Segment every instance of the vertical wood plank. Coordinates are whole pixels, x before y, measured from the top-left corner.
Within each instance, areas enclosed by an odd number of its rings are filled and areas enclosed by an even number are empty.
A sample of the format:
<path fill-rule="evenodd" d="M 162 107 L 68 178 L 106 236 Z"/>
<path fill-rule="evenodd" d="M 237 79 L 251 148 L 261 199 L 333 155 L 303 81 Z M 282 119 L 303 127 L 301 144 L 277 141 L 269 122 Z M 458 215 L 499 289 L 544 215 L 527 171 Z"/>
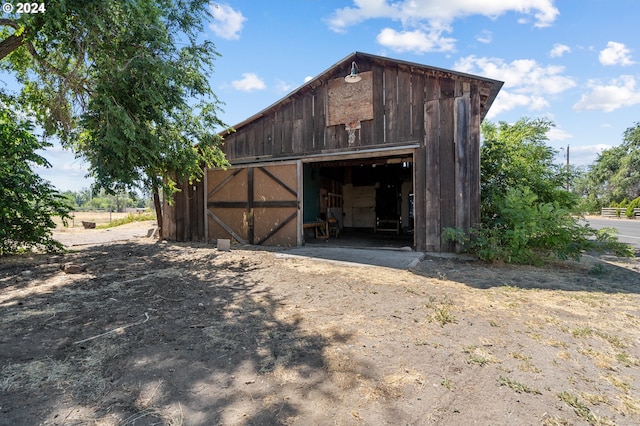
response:
<path fill-rule="evenodd" d="M 469 191 L 470 213 L 470 226 L 474 226 L 480 223 L 480 204 L 481 200 L 480 187 L 480 129 L 480 95 L 477 84 L 471 85 L 470 102 L 470 133 L 469 166 L 470 168 L 469 173 L 470 187 Z"/>
<path fill-rule="evenodd" d="M 326 124 L 326 118 L 327 108 L 326 104 L 327 98 L 327 88 L 326 84 L 319 87 L 316 93 L 314 111 L 315 109 L 314 126 L 314 145 L 315 151 L 322 151 L 325 147 L 325 141 L 327 129 Z"/>
<path fill-rule="evenodd" d="M 272 156 L 277 156 L 282 153 L 283 133 L 283 115 L 282 110 L 278 110 L 274 112 L 273 123 L 273 139 Z"/>
<path fill-rule="evenodd" d="M 256 146 L 258 142 L 256 138 L 256 129 L 259 122 L 254 122 L 247 125 L 243 133 L 246 135 L 242 156 L 243 158 L 248 157 L 255 157 L 256 153 Z"/>
<path fill-rule="evenodd" d="M 268 156 L 273 156 L 274 150 L 274 121 L 273 116 L 269 116 L 264 118 L 263 125 L 263 155 Z"/>
<path fill-rule="evenodd" d="M 292 153 L 297 154 L 303 154 L 304 125 L 304 121 L 301 119 L 294 119 L 292 125 L 292 131 L 291 135 L 292 141 Z"/>
<path fill-rule="evenodd" d="M 430 101 L 439 99 L 440 95 L 439 81 L 436 77 L 432 76 L 425 76 L 425 101 Z"/>
<path fill-rule="evenodd" d="M 426 197 L 427 185 L 426 181 L 427 177 L 427 155 L 426 148 L 424 145 L 414 151 L 413 158 L 413 182 L 414 204 L 414 243 L 417 251 L 434 251 L 433 248 L 429 248 L 427 242 L 427 223 L 426 216 L 427 208 Z"/>
<path fill-rule="evenodd" d="M 440 200 L 441 209 L 440 214 L 440 227 L 438 231 L 441 238 L 441 244 L 440 249 L 444 252 L 452 252 L 454 249 L 454 242 L 446 241 L 442 238 L 442 230 L 446 227 L 454 227 L 456 223 L 455 216 L 456 187 L 455 162 L 454 119 L 454 98 L 440 99 L 440 146 L 439 153 L 440 175 L 440 189 L 441 193 Z"/>
<path fill-rule="evenodd" d="M 420 74 L 413 74 L 411 78 L 412 92 L 411 100 L 412 104 L 412 120 L 411 139 L 414 140 L 423 141 L 425 128 L 424 123 L 424 113 L 425 91 L 425 77 Z"/>
<path fill-rule="evenodd" d="M 413 117 L 412 108 L 412 99 L 413 91 L 411 73 L 400 69 L 397 74 L 397 114 L 395 118 L 396 122 L 396 142 L 402 142 L 412 140 L 412 121 Z"/>
<path fill-rule="evenodd" d="M 202 196 L 203 202 L 203 242 L 207 245 L 209 242 L 209 228 L 208 224 L 209 222 L 209 218 L 207 213 L 208 207 L 208 190 L 209 192 L 208 185 L 208 168 L 205 166 L 203 170 L 204 171 L 202 185 L 203 183 L 203 192 Z"/>
<path fill-rule="evenodd" d="M 293 149 L 293 102 L 289 102 L 284 106 L 282 110 L 283 119 L 282 126 L 283 124 L 282 142 L 281 140 L 282 148 L 281 153 L 286 154 L 292 153 Z"/>
<path fill-rule="evenodd" d="M 304 191 L 303 176 L 303 164 L 301 160 L 296 161 L 297 182 L 297 186 L 296 190 L 298 207 L 297 208 L 297 232 L 296 245 L 300 246 L 304 244 L 304 231 L 303 227 L 304 211 L 304 196 L 303 189 Z"/>
<path fill-rule="evenodd" d="M 255 244 L 254 212 L 253 210 L 254 194 L 254 167 L 247 167 L 247 206 L 246 210 L 248 225 L 248 232 L 247 230 L 248 240 L 249 244 Z"/>
<path fill-rule="evenodd" d="M 368 146 L 372 144 L 374 128 L 374 120 L 367 120 L 362 122 L 361 123 L 361 128 L 358 132 L 358 137 L 356 141 L 357 142 L 356 146 Z"/>
<path fill-rule="evenodd" d="M 439 99 L 450 99 L 454 98 L 455 92 L 455 82 L 452 78 L 441 77 L 439 80 L 440 90 L 440 94 Z"/>
<path fill-rule="evenodd" d="M 470 100 L 468 91 L 462 96 L 456 97 L 454 101 L 454 144 L 456 149 L 455 168 L 455 226 L 465 231 L 469 231 L 470 221 L 470 175 L 469 171 L 470 155 L 469 149 L 470 147 L 469 130 L 470 122 L 469 118 Z"/>
<path fill-rule="evenodd" d="M 309 152 L 313 152 L 314 148 L 313 144 L 314 140 L 314 130 L 315 120 L 313 106 L 315 93 L 308 92 L 302 99 L 302 106 L 303 112 L 302 116 L 303 124 L 303 129 L 301 151 L 297 153 L 303 155 Z"/>
<path fill-rule="evenodd" d="M 388 68 L 384 70 L 384 76 L 385 96 L 384 100 L 385 124 L 385 143 L 394 143 L 398 142 L 398 124 L 397 120 L 398 106 L 398 74 L 396 69 L 390 69 Z"/>
<path fill-rule="evenodd" d="M 196 183 L 196 193 L 193 200 L 194 201 L 194 205 L 193 209 L 195 217 L 195 223 L 192 224 L 192 227 L 194 234 L 192 237 L 192 241 L 197 241 L 199 242 L 204 241 L 204 225 L 205 219 L 203 206 L 204 192 L 204 183 L 201 179 L 201 181 Z"/>
<path fill-rule="evenodd" d="M 441 232 L 441 205 L 440 201 L 441 197 L 440 178 L 440 157 L 439 153 L 440 147 L 440 110 L 438 100 L 430 100 L 425 103 L 425 165 L 426 169 L 425 184 L 426 191 L 425 194 L 425 246 L 427 251 L 439 252 L 441 248 L 440 234 Z"/>
<path fill-rule="evenodd" d="M 383 99 L 384 98 L 383 73 L 383 68 L 379 66 L 372 66 L 373 80 L 373 101 L 374 117 L 372 125 L 371 141 L 370 145 L 384 144 L 384 123 L 385 115 Z"/>

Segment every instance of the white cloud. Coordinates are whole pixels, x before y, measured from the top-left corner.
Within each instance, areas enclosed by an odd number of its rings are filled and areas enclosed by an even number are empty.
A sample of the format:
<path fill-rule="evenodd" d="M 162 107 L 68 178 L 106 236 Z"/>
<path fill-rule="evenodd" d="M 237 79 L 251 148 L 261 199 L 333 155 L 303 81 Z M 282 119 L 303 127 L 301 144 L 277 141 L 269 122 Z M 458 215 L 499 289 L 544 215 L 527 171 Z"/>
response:
<path fill-rule="evenodd" d="M 551 127 L 547 133 L 547 135 L 549 139 L 549 141 L 562 141 L 573 138 L 573 135 L 563 130 L 556 127 Z"/>
<path fill-rule="evenodd" d="M 492 34 L 491 32 L 487 30 L 483 30 L 477 37 L 476 35 L 476 40 L 481 43 L 488 44 L 492 42 Z"/>
<path fill-rule="evenodd" d="M 310 76 L 306 76 L 304 79 L 305 84 L 306 83 L 312 80 L 315 77 Z"/>
<path fill-rule="evenodd" d="M 556 43 L 550 52 L 550 56 L 553 57 L 562 57 L 565 53 L 569 53 L 572 51 L 571 50 L 569 46 L 558 43 Z"/>
<path fill-rule="evenodd" d="M 494 119 L 495 117 L 504 112 L 520 107 L 528 107 L 531 109 L 535 108 L 532 104 L 540 104 L 539 99 L 536 101 L 529 96 L 513 93 L 507 90 L 501 90 L 498 95 L 487 114 L 486 118 L 490 120 Z"/>
<path fill-rule="evenodd" d="M 211 4 L 210 7 L 213 18 L 213 22 L 210 23 L 210 29 L 218 36 L 225 39 L 232 40 L 238 39 L 240 33 L 247 18 L 243 16 L 241 12 L 236 11 L 228 5 L 224 4 Z"/>
<path fill-rule="evenodd" d="M 255 90 L 262 90 L 266 88 L 265 82 L 254 73 L 242 73 L 242 79 L 232 81 L 232 87 L 238 90 L 248 92 Z"/>
<path fill-rule="evenodd" d="M 601 152 L 612 147 L 611 145 L 603 144 L 594 144 L 596 145 L 574 146 L 570 146 L 569 151 L 570 163 L 577 166 L 593 164 Z M 563 150 L 559 153 L 559 157 L 566 161 L 565 152 L 564 154 Z"/>
<path fill-rule="evenodd" d="M 596 110 L 601 110 L 605 112 L 610 112 L 623 107 L 627 107 L 640 104 L 640 91 L 637 87 L 635 77 L 628 75 L 624 75 L 612 80 L 607 84 L 602 84 L 598 81 L 594 80 L 589 81 L 588 85 L 590 89 L 589 93 L 583 95 L 579 101 L 572 108 L 577 111 Z"/>
<path fill-rule="evenodd" d="M 444 31 L 450 32 L 452 22 L 459 18 L 475 15 L 487 16 L 493 19 L 508 12 L 515 12 L 534 18 L 536 27 L 551 26 L 560 12 L 554 7 L 553 0 L 446 0 L 402 0 L 394 2 L 387 0 L 353 0 L 353 7 L 337 8 L 327 23 L 334 32 L 344 32 L 350 27 L 371 19 L 387 19 L 400 22 L 403 30 L 394 30 L 387 28 L 378 35 L 378 41 L 397 51 L 413 51 L 420 53 L 431 51 L 453 51 L 453 39 L 440 37 Z M 491 39 L 483 35 L 477 39 L 484 43 Z M 429 45 L 428 49 L 418 43 L 422 40 Z"/>
<path fill-rule="evenodd" d="M 634 64 L 634 61 L 631 60 L 630 50 L 622 43 L 621 43 L 611 41 L 607 43 L 607 47 L 600 52 L 599 56 L 599 60 L 602 64 L 606 66 L 617 65 L 621 65 L 625 66 Z"/>
<path fill-rule="evenodd" d="M 490 116 L 494 116 L 502 112 L 511 110 L 517 107 L 525 107 L 533 111 L 538 111 L 549 106 L 548 97 L 556 95 L 575 86 L 575 82 L 571 77 L 563 76 L 564 66 L 544 66 L 531 59 L 520 59 L 507 63 L 498 58 L 480 58 L 472 55 L 458 60 L 454 65 L 455 70 L 468 73 L 481 75 L 501 81 L 505 83 L 490 111 Z"/>
<path fill-rule="evenodd" d="M 442 31 L 433 31 L 426 33 L 421 30 L 398 32 L 390 28 L 384 28 L 377 37 L 378 43 L 397 52 L 411 51 L 415 53 L 422 53 L 436 51 L 450 51 L 454 50 L 455 39 L 442 37 Z"/>
<path fill-rule="evenodd" d="M 279 79 L 276 83 L 275 88 L 277 92 L 282 93 L 288 93 L 293 90 L 296 86 L 294 84 L 280 80 Z"/>
<path fill-rule="evenodd" d="M 451 0 L 444 2 L 440 0 L 405 0 L 389 3 L 385 0 L 354 0 L 354 7 L 347 7 L 335 10 L 333 15 L 329 21 L 330 28 L 335 31 L 343 31 L 348 27 L 370 19 L 385 18 L 401 21 L 405 25 L 421 21 L 449 23 L 458 18 L 474 15 L 481 15 L 494 18 L 508 12 L 515 12 L 527 15 L 532 15 L 536 20 L 535 26 L 544 27 L 551 25 L 560 12 L 554 7 L 553 0 Z"/>

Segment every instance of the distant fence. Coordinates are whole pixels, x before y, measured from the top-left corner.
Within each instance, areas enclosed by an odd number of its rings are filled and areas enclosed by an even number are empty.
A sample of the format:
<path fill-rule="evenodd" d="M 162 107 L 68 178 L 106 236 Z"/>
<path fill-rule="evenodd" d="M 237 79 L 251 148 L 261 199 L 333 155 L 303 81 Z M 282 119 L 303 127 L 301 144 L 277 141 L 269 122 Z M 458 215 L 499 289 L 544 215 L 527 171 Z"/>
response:
<path fill-rule="evenodd" d="M 620 207 L 611 207 L 607 208 L 601 208 L 601 216 L 605 217 L 622 218 L 626 218 L 626 208 Z M 634 208 L 632 213 L 634 213 L 632 218 L 640 219 L 640 208 Z"/>

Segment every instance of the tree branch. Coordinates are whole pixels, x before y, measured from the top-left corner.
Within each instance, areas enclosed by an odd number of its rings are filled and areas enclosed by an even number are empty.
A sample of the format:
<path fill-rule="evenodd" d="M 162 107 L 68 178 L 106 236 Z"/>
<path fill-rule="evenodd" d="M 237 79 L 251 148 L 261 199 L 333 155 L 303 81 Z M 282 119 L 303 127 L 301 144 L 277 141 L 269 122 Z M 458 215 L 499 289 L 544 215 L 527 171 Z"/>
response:
<path fill-rule="evenodd" d="M 24 44 L 24 33 L 19 35 L 13 34 L 8 37 L 1 42 L 0 43 L 0 60 L 1 60 Z M 16 30 L 19 28 L 18 23 L 14 20 L 4 18 L 0 18 L 0 26 L 10 27 Z"/>

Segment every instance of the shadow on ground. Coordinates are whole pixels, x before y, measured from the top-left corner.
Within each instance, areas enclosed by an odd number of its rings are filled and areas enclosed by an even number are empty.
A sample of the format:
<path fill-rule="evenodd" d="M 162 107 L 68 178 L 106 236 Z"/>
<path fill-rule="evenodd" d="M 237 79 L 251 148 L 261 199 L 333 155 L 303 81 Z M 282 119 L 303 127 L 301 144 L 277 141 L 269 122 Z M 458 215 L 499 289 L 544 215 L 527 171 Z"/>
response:
<path fill-rule="evenodd" d="M 415 267 L 411 269 L 414 273 L 430 278 L 451 280 L 479 289 L 485 289 L 508 286 L 525 289 L 537 289 L 571 291 L 587 291 L 607 293 L 640 293 L 640 261 L 636 258 L 625 259 L 607 255 L 589 254 L 584 256 L 578 261 L 558 261 L 541 267 L 524 265 L 496 264 L 452 258 L 446 259 L 428 256 Z"/>
<path fill-rule="evenodd" d="M 0 424 L 9 425 L 106 423 L 111 424 L 283 424 L 297 415 L 302 400 L 318 398 L 329 401 L 335 398 L 324 365 L 323 350 L 327 344 L 327 336 L 309 334 L 300 328 L 300 317 L 280 315 L 279 309 L 286 301 L 276 299 L 251 271 L 255 266 L 249 256 L 238 262 L 228 262 L 215 250 L 205 247 L 201 251 L 165 244 L 145 244 L 126 243 L 90 248 L 70 255 L 5 259 L 0 265 L 0 303 L 2 309 L 0 339 Z M 60 264 L 69 261 L 86 266 L 86 270 L 78 274 L 66 274 L 59 269 Z M 344 340 L 350 336 L 335 334 L 329 339 Z"/>

